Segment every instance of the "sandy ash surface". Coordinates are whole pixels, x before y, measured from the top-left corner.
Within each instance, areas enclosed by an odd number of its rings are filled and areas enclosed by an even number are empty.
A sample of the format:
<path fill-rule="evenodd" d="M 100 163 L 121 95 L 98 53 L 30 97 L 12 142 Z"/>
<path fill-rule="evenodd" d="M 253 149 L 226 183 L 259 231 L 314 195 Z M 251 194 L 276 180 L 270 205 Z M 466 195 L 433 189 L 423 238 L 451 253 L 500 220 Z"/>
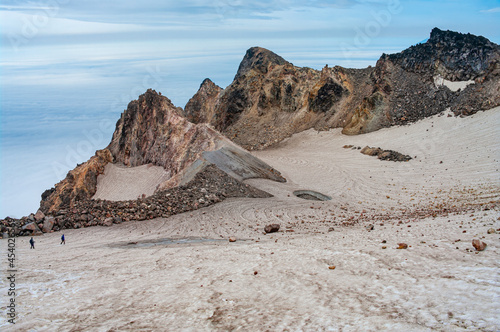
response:
<path fill-rule="evenodd" d="M 96 192 L 92 199 L 105 199 L 114 201 L 129 200 L 133 200 L 143 196 L 143 194 L 147 196 L 153 195 L 159 184 L 168 179 L 169 175 L 163 167 L 157 166 L 150 164 L 134 167 L 127 167 L 109 163 L 105 168 L 104 174 L 98 176 Z"/>
<path fill-rule="evenodd" d="M 210 207 L 169 218 L 65 231 L 67 245 L 59 245 L 60 232 L 36 237 L 36 250 L 29 250 L 28 238 L 17 238 L 17 325 L 7 324 L 5 312 L 7 285 L 5 278 L 1 279 L 2 306 L 1 331 L 310 331 L 500 331 L 500 234 L 487 234 L 490 228 L 499 229 L 500 167 L 500 108 L 465 118 L 437 116 L 409 126 L 395 127 L 360 136 L 344 136 L 337 130 L 322 132 L 308 131 L 294 136 L 275 148 L 254 154 L 282 172 L 288 183 L 253 180 L 247 182 L 274 195 L 267 199 L 230 199 Z M 382 147 L 417 157 L 406 163 L 384 162 L 343 145 Z M 333 197 L 331 201 L 308 201 L 293 196 L 293 190 L 314 190 Z M 282 226 L 278 233 L 263 235 L 263 226 L 277 222 Z M 480 239 L 488 244 L 485 251 L 476 252 L 471 244 L 472 239 Z M 396 249 L 399 243 L 408 243 L 408 249 Z M 6 252 L 6 240 L 1 240 L 2 252 Z M 235 236 L 238 241 L 230 243 L 227 238 Z M 4 257 L 1 262 L 3 271 L 7 262 Z"/>

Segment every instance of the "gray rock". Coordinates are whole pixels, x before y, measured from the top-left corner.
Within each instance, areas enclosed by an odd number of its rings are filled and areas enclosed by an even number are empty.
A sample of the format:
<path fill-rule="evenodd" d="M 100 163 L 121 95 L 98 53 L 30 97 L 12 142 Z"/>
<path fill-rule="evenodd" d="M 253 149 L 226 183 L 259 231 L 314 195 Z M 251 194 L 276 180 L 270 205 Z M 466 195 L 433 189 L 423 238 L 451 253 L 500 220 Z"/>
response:
<path fill-rule="evenodd" d="M 31 231 L 32 233 L 36 233 L 41 232 L 38 226 L 34 221 L 23 226 L 22 229 L 25 230 Z"/>

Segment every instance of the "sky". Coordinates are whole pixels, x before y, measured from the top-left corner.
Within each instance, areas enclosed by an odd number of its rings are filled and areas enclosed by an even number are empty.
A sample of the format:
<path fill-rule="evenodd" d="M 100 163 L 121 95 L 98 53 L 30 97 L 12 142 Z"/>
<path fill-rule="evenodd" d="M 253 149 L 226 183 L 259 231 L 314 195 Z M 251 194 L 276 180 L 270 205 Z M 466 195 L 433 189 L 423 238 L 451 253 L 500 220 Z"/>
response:
<path fill-rule="evenodd" d="M 106 147 L 110 140 L 117 120 L 129 102 L 151 87 L 170 98 L 175 105 L 183 107 L 207 77 L 223 88 L 230 84 L 247 49 L 256 45 L 267 48 L 296 65 L 320 69 L 325 65 L 358 68 L 374 65 L 382 53 L 397 53 L 414 44 L 427 40 L 433 27 L 484 36 L 496 43 L 500 43 L 500 0 L 480 0 L 407 1 L 401 0 L 260 0 L 164 1 L 42 0 L 38 1 L 1 0 L 0 7 L 0 217 L 20 217 L 38 210 L 41 192 L 52 187 L 79 163 L 86 161 L 99 149 Z"/>

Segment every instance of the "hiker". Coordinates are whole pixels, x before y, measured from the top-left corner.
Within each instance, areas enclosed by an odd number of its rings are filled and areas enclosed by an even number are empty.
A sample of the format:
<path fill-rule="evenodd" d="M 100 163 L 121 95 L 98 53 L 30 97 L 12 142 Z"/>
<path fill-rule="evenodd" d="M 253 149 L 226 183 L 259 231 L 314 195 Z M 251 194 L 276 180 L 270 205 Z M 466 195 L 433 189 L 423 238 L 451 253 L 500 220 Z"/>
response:
<path fill-rule="evenodd" d="M 62 234 L 61 239 L 61 244 L 65 244 L 65 238 L 64 234 Z"/>
<path fill-rule="evenodd" d="M 35 249 L 34 244 L 35 242 L 32 236 L 29 242 L 31 246 L 30 249 Z"/>

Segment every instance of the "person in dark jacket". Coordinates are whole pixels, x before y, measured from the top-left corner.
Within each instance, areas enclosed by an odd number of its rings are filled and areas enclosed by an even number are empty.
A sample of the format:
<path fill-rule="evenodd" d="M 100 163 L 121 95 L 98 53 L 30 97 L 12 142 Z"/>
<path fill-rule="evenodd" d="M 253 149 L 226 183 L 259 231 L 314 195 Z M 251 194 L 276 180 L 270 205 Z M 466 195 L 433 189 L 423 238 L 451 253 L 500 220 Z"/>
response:
<path fill-rule="evenodd" d="M 30 249 L 35 249 L 34 244 L 35 242 L 32 236 L 29 242 L 31 246 Z"/>
<path fill-rule="evenodd" d="M 61 239 L 61 244 L 65 244 L 65 236 L 66 235 L 62 234 Z"/>

